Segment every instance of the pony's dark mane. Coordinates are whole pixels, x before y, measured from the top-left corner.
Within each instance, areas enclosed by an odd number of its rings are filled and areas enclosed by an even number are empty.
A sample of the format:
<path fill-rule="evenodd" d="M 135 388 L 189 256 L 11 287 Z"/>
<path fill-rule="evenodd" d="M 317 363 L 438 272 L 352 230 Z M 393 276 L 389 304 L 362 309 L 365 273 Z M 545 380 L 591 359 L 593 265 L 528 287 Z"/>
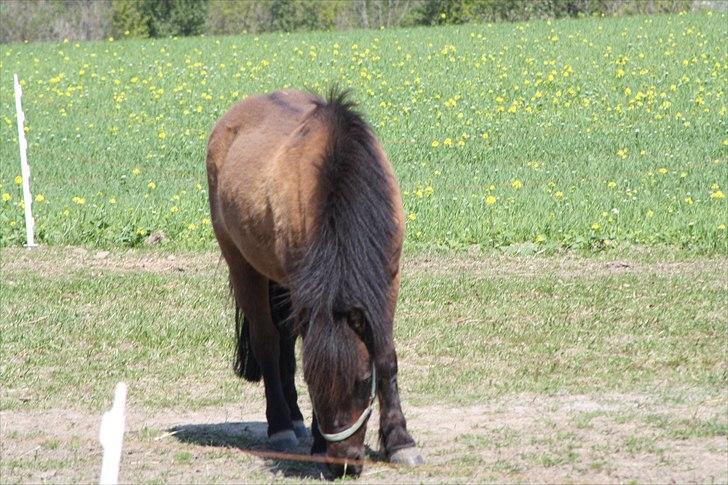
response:
<path fill-rule="evenodd" d="M 355 349 L 348 345 L 345 315 L 352 310 L 361 312 L 366 319 L 364 338 L 372 358 L 379 353 L 391 328 L 386 318 L 393 275 L 391 265 L 396 252 L 397 225 L 396 210 L 392 202 L 391 192 L 394 182 L 386 169 L 372 131 L 354 107 L 348 92 L 332 89 L 326 101 L 321 100 L 311 115 L 322 121 L 329 130 L 329 145 L 320 163 L 317 198 L 320 202 L 313 236 L 294 268 L 289 282 L 293 314 L 307 325 L 304 343 L 304 373 L 311 392 L 323 403 L 349 393 L 355 383 L 357 359 Z"/>

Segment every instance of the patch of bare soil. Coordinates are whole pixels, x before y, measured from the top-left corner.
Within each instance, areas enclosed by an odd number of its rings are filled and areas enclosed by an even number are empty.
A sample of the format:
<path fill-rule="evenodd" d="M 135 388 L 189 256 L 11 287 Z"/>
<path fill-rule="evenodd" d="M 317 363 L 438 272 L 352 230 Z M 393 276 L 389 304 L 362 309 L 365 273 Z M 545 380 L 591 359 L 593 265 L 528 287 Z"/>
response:
<path fill-rule="evenodd" d="M 617 260 L 605 260 L 581 257 L 573 254 L 554 256 L 519 256 L 496 254 L 478 255 L 434 256 L 421 255 L 404 258 L 401 269 L 405 275 L 465 272 L 500 277 L 526 277 L 550 276 L 562 278 L 602 277 L 617 274 L 654 274 L 666 276 L 680 275 L 717 275 L 724 284 L 728 284 L 723 269 L 728 266 L 728 258 L 719 256 L 705 259 L 651 263 L 625 259 Z M 79 247 L 40 247 L 31 251 L 21 248 L 3 248 L 0 257 L 1 272 L 7 274 L 15 272 L 33 271 L 46 277 L 59 277 L 77 271 L 88 270 L 97 271 L 171 273 L 192 272 L 196 273 L 225 272 L 226 268 L 218 252 L 167 254 L 157 252 L 137 250 L 117 251 L 92 250 Z"/>
<path fill-rule="evenodd" d="M 725 432 L 728 422 L 726 397 L 674 403 L 652 395 L 614 394 L 598 396 L 571 395 L 557 396 L 529 395 L 508 396 L 475 406 L 432 406 L 407 408 L 408 424 L 428 463 L 420 468 L 397 468 L 384 463 L 376 450 L 376 432 L 370 430 L 367 440 L 369 460 L 361 480 L 365 482 L 562 482 L 611 483 L 630 481 L 667 483 L 728 482 L 728 443 Z M 158 411 L 149 414 L 132 407 L 129 412 L 121 474 L 122 481 L 209 482 L 254 481 L 308 481 L 321 478 L 317 465 L 276 459 L 263 459 L 251 453 L 267 450 L 263 408 L 252 413 L 241 405 L 190 412 Z M 0 415 L 2 458 L 0 473 L 3 482 L 95 482 L 102 454 L 96 438 L 101 416 L 69 410 L 56 410 L 47 412 L 4 411 Z M 297 452 L 306 454 L 311 441 L 303 440 Z M 378 417 L 374 415 L 370 423 L 378 423 Z"/>
<path fill-rule="evenodd" d="M 602 260 L 594 258 L 587 258 L 569 254 L 558 256 L 519 256 L 497 255 L 479 256 L 474 258 L 431 256 L 421 256 L 405 259 L 403 263 L 403 274 L 427 273 L 431 274 L 466 272 L 472 274 L 485 274 L 495 277 L 508 277 L 517 276 L 527 278 L 543 276 L 552 276 L 560 278 L 585 278 L 602 277 L 620 274 L 653 274 L 665 276 L 712 274 L 723 274 L 722 269 L 728 266 L 728 258 L 720 257 L 682 261 L 651 263 L 632 260 Z"/>
<path fill-rule="evenodd" d="M 204 273 L 226 269 L 218 253 L 185 253 L 170 255 L 135 250 L 110 252 L 103 250 L 92 250 L 79 247 L 49 247 L 41 246 L 31 251 L 21 248 L 6 248 L 2 250 L 2 273 L 7 273 L 31 271 L 50 278 L 61 277 L 77 271 L 120 272 L 181 273 L 187 272 Z"/>

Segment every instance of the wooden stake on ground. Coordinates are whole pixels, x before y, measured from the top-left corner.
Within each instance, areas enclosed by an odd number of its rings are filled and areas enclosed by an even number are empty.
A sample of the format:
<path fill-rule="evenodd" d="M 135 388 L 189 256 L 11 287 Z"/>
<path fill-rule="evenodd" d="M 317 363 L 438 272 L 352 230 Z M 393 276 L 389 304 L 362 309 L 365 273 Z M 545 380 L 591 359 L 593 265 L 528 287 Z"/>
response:
<path fill-rule="evenodd" d="M 25 118 L 21 103 L 22 89 L 18 80 L 17 74 L 14 74 L 14 85 L 18 131 L 18 140 L 21 162 L 21 170 L 23 189 L 25 219 L 27 248 L 30 249 L 35 247 L 34 238 L 34 220 L 32 214 L 32 198 L 29 185 L 30 181 L 30 170 L 27 159 L 27 142 L 25 136 L 24 126 Z"/>
<path fill-rule="evenodd" d="M 111 410 L 104 413 L 102 420 L 99 435 L 99 439 L 104 449 L 100 483 L 102 485 L 114 485 L 118 483 L 118 479 L 125 423 L 125 404 L 127 392 L 127 387 L 125 383 L 119 382 L 116 387 L 113 405 Z"/>

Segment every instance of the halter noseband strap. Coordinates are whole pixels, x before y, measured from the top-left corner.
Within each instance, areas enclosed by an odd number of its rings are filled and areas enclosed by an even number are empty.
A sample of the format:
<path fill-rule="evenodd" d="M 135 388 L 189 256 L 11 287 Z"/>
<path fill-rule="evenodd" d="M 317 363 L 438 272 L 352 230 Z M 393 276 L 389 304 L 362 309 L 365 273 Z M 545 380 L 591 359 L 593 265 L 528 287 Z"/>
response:
<path fill-rule="evenodd" d="M 376 396 L 376 369 L 374 363 L 372 365 L 371 380 L 372 378 L 370 401 L 368 406 L 362 413 L 358 420 L 348 428 L 340 432 L 330 434 L 324 433 L 320 426 L 320 422 L 318 422 L 319 431 L 325 440 L 332 442 L 336 442 L 345 440 L 358 431 L 367 420 L 371 414 Z"/>

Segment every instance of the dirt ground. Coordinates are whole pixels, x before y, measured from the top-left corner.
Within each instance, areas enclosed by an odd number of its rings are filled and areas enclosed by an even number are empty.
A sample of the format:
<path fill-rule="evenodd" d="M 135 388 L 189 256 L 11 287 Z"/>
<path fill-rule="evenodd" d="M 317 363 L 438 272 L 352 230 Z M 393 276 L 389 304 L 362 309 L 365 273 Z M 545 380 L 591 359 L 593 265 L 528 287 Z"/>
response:
<path fill-rule="evenodd" d="M 404 402 L 409 427 L 427 462 L 417 469 L 389 466 L 378 451 L 376 413 L 369 422 L 367 460 L 361 483 L 470 483 L 474 482 L 583 483 L 728 483 L 728 394 L 723 390 L 681 387 L 673 382 L 659 381 L 661 387 L 626 393 L 576 394 L 500 394 L 466 406 L 442 402 L 419 407 Z M 262 386 L 244 385 L 232 404 L 186 410 L 181 403 L 168 403 L 149 409 L 141 406 L 139 396 L 149 384 L 130 383 L 128 416 L 120 476 L 121 482 L 206 483 L 257 482 L 312 482 L 322 478 L 317 464 L 259 457 L 267 448 Z M 2 384 L 0 392 L 20 402 L 0 413 L 0 483 L 54 483 L 97 482 L 101 464 L 101 450 L 97 435 L 103 411 L 65 399 L 66 405 L 50 410 L 32 400 L 38 397 Z M 644 259 L 604 260 L 569 257 L 547 258 L 449 258 L 446 265 L 437 256 L 420 256 L 403 261 L 403 271 L 413 277 L 440 272 L 473 273 L 527 278 L 549 274 L 559 279 L 610 277 L 618 273 L 648 274 L 712 275 L 728 262 L 723 258 L 651 262 Z M 61 281 L 80 270 L 85 275 L 131 273 L 218 275 L 226 273 L 217 253 L 168 255 L 95 251 L 78 248 L 57 248 L 51 251 L 6 250 L 2 263 L 3 274 L 18 275 L 28 268 L 47 279 Z M 198 394 L 206 392 L 212 371 L 206 368 L 175 385 Z M 311 441 L 302 441 L 298 452 L 307 456 Z M 306 398 L 300 399 L 305 415 L 310 416 Z M 43 369 L 48 380 L 54 379 L 53 369 Z M 442 365 L 457 367 L 458 361 L 440 361 Z M 402 358 L 403 367 L 417 365 Z"/>
<path fill-rule="evenodd" d="M 528 277 L 549 274 L 562 278 L 581 278 L 585 276 L 598 277 L 613 274 L 636 273 L 652 273 L 664 275 L 677 274 L 700 274 L 728 264 L 728 258 L 722 257 L 649 263 L 633 258 L 601 260 L 575 256 L 541 257 L 523 257 L 494 254 L 487 257 L 450 257 L 421 255 L 402 259 L 402 270 L 404 274 L 424 273 L 459 272 L 482 273 L 494 276 L 515 276 Z M 111 271 L 124 272 L 177 273 L 193 272 L 197 274 L 228 271 L 218 252 L 169 254 L 145 253 L 133 250 L 112 252 L 100 250 L 91 250 L 79 247 L 52 247 L 29 252 L 21 248 L 6 249 L 2 263 L 4 272 L 11 273 L 22 270 L 31 265 L 34 271 L 47 277 L 59 278 L 80 269 L 102 272 Z"/>
<path fill-rule="evenodd" d="M 363 482 L 480 482 L 617 483 L 628 482 L 677 483 L 728 483 L 728 439 L 700 429 L 706 426 L 726 426 L 728 398 L 693 398 L 676 402 L 668 402 L 657 395 L 616 394 L 597 396 L 560 396 L 522 395 L 499 398 L 491 402 L 465 407 L 435 405 L 405 408 L 411 430 L 426 457 L 427 464 L 415 470 L 387 465 L 377 451 L 377 433 L 370 428 L 368 434 L 369 460 L 362 477 Z M 243 412 L 243 405 L 186 412 L 158 410 L 151 415 L 130 405 L 120 477 L 123 482 L 166 482 L 309 481 L 321 478 L 318 468 L 311 464 L 258 458 L 250 453 L 265 450 L 266 431 L 262 400 L 244 408 L 260 408 L 258 413 Z M 100 415 L 68 410 L 44 412 L 4 411 L 0 415 L 3 449 L 0 482 L 95 482 L 102 456 L 97 437 Z M 310 442 L 304 441 L 298 450 L 305 455 Z"/>

